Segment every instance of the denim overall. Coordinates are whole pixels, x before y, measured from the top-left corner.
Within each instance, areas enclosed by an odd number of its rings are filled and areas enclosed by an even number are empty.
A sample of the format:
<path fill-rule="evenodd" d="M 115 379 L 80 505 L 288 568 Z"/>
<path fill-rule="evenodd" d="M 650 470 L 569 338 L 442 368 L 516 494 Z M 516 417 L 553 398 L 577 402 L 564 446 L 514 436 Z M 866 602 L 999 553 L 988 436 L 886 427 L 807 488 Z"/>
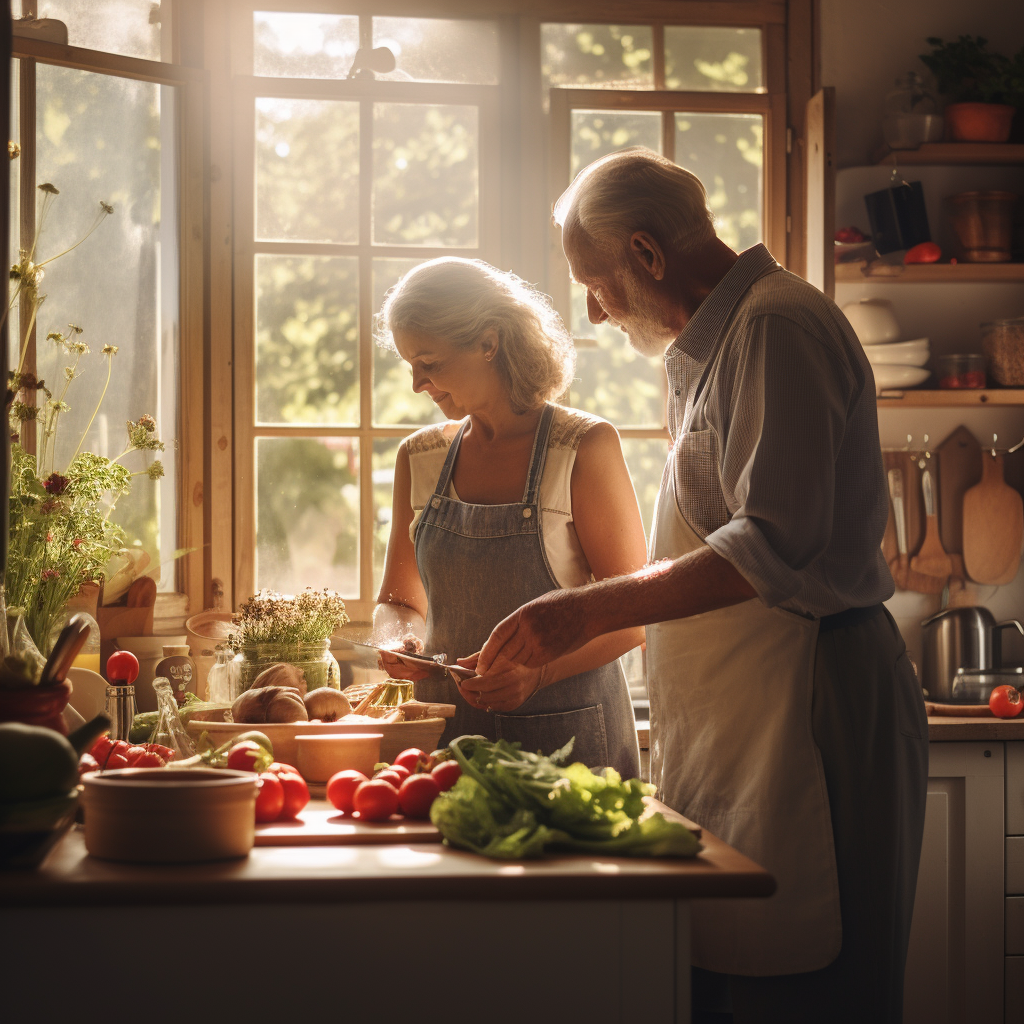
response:
<path fill-rule="evenodd" d="M 548 565 L 543 544 L 539 495 L 554 407 L 547 404 L 537 427 L 523 501 L 515 504 L 471 505 L 446 496 L 466 423 L 455 436 L 433 493 L 417 525 L 414 550 L 427 597 L 426 648 L 455 658 L 480 650 L 496 624 L 528 601 L 559 587 Z M 617 660 L 542 688 L 512 713 L 488 713 L 468 705 L 449 676 L 415 682 L 415 695 L 420 700 L 455 704 L 457 709 L 440 739 L 440 747 L 464 733 L 521 742 L 523 749 L 550 754 L 575 736 L 571 761 L 580 761 L 591 767 L 614 767 L 625 779 L 639 776 L 639 756 L 633 713 L 625 679 Z"/>

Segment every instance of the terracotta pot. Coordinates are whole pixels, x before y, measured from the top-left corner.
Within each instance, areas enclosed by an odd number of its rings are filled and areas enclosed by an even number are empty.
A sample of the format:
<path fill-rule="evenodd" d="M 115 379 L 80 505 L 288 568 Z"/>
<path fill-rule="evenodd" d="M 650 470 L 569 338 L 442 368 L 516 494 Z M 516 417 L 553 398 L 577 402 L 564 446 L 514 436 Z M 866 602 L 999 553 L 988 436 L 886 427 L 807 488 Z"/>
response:
<path fill-rule="evenodd" d="M 947 135 L 951 141 L 962 142 L 1006 142 L 1010 136 L 1015 107 L 1007 105 L 984 103 L 958 103 L 947 106 L 944 113 Z"/>
<path fill-rule="evenodd" d="M 967 192 L 947 197 L 946 201 L 961 248 L 964 262 L 1010 262 L 1012 254 L 1012 219 L 1013 209 L 1018 197 L 1015 193 L 991 190 Z"/>
<path fill-rule="evenodd" d="M 70 683 L 66 681 L 41 687 L 37 686 L 15 689 L 0 689 L 0 722 L 21 722 L 25 724 L 50 728 L 64 735 L 68 735 L 62 714 L 68 703 L 72 691 Z"/>

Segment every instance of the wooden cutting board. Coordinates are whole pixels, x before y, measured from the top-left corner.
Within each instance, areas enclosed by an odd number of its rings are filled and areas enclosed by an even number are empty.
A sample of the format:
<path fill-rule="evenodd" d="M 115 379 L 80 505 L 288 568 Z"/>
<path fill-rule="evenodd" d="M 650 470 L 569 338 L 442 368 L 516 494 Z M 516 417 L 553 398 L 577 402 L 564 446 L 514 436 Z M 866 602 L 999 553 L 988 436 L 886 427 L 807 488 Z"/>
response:
<path fill-rule="evenodd" d="M 964 564 L 969 577 L 980 584 L 1005 585 L 1013 580 L 1019 566 L 1024 535 L 1024 503 L 1019 493 L 1005 482 L 1003 471 L 1003 456 L 984 450 L 981 455 L 981 481 L 965 493 L 963 503 Z"/>
<path fill-rule="evenodd" d="M 380 844 L 441 843 L 441 836 L 436 827 L 428 821 L 408 819 L 397 815 L 384 822 L 363 822 L 340 813 L 332 807 L 308 806 L 295 821 L 280 821 L 256 825 L 255 846 L 349 845 Z"/>
<path fill-rule="evenodd" d="M 981 448 L 976 438 L 965 426 L 960 425 L 935 449 L 939 465 L 938 485 L 940 533 L 943 546 L 946 552 L 951 554 L 963 552 L 963 495 L 981 479 Z"/>

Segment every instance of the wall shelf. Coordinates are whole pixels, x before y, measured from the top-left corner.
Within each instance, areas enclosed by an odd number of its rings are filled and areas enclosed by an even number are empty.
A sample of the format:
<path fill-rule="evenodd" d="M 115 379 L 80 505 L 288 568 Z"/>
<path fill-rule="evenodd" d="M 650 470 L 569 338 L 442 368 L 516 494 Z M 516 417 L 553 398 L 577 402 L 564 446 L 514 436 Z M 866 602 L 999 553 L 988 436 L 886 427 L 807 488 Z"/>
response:
<path fill-rule="evenodd" d="M 837 283 L 863 282 L 868 281 L 879 283 L 946 283 L 961 282 L 979 283 L 1024 282 L 1024 263 L 945 263 L 898 265 L 888 264 L 879 261 L 869 264 L 863 261 L 852 261 L 835 265 L 835 279 Z"/>
<path fill-rule="evenodd" d="M 993 407 L 1024 406 L 1024 388 L 1000 388 L 998 389 L 965 389 L 961 390 L 885 389 L 877 398 L 878 409 Z"/>
<path fill-rule="evenodd" d="M 943 143 L 924 143 L 916 150 L 889 150 L 886 146 L 875 153 L 876 164 L 904 166 L 933 164 L 940 165 L 999 165 L 1024 163 L 1024 145 L 1001 143 Z"/>

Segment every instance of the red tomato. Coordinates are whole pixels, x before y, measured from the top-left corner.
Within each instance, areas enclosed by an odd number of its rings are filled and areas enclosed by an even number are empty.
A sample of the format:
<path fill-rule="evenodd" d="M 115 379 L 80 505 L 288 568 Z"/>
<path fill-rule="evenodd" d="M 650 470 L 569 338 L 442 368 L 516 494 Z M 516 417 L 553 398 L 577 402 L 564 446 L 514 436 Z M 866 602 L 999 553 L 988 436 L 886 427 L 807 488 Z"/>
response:
<path fill-rule="evenodd" d="M 80 756 L 79 763 L 79 776 L 99 770 L 99 764 L 96 759 L 89 753 L 84 753 Z"/>
<path fill-rule="evenodd" d="M 397 774 L 403 782 L 412 774 L 409 769 L 402 765 L 395 763 L 385 770 L 390 774 Z"/>
<path fill-rule="evenodd" d="M 904 264 L 923 263 L 935 263 L 941 258 L 941 250 L 937 244 L 930 242 L 923 242 L 908 249 L 904 257 Z"/>
<path fill-rule="evenodd" d="M 327 783 L 326 794 L 328 801 L 338 810 L 345 814 L 351 814 L 353 809 L 353 795 L 357 787 L 367 781 L 367 777 L 362 773 L 356 770 L 344 770 L 334 774 Z"/>
<path fill-rule="evenodd" d="M 353 809 L 359 816 L 362 821 L 385 821 L 398 810 L 399 798 L 396 788 L 384 780 L 374 779 L 362 783 L 357 787 L 353 795 Z"/>
<path fill-rule="evenodd" d="M 448 760 L 440 763 L 434 767 L 431 773 L 432 778 L 436 781 L 441 792 L 449 790 L 455 783 L 461 775 L 461 769 L 458 762 L 454 760 Z"/>
<path fill-rule="evenodd" d="M 267 770 L 276 774 L 279 774 L 283 772 L 289 772 L 301 775 L 296 767 L 286 763 L 274 761 L 274 762 L 270 764 Z"/>
<path fill-rule="evenodd" d="M 989 708 L 994 715 L 1001 718 L 1009 718 L 1016 717 L 1024 708 L 1024 702 L 1021 691 L 1009 685 L 1002 685 L 994 688 L 991 692 L 989 700 Z"/>
<path fill-rule="evenodd" d="M 278 771 L 272 765 L 268 772 L 277 776 L 282 784 L 284 791 L 284 804 L 280 817 L 286 819 L 294 819 L 305 807 L 309 803 L 310 795 L 305 779 L 295 770 L 281 770 L 289 767 L 285 765 L 278 765 Z"/>
<path fill-rule="evenodd" d="M 101 766 L 112 749 L 115 741 L 108 734 L 104 734 L 95 741 L 89 752 L 97 761 Z"/>
<path fill-rule="evenodd" d="M 165 759 L 155 752 L 146 750 L 131 763 L 131 767 L 142 768 L 157 768 L 164 767 L 166 763 Z"/>
<path fill-rule="evenodd" d="M 424 819 L 429 818 L 430 808 L 435 798 L 439 795 L 441 791 L 438 781 L 430 774 L 419 773 L 411 776 L 403 782 L 399 792 L 399 805 L 402 812 L 411 817 Z"/>
<path fill-rule="evenodd" d="M 401 786 L 403 779 L 400 774 L 389 769 L 385 769 L 373 776 L 373 780 L 377 780 L 385 782 L 393 787 L 397 791 Z"/>
<path fill-rule="evenodd" d="M 228 753 L 227 762 L 227 768 L 235 770 L 256 771 L 255 762 L 264 749 L 254 741 L 243 741 L 231 747 Z"/>
<path fill-rule="evenodd" d="M 410 774 L 422 771 L 427 761 L 427 754 L 418 748 L 408 748 L 400 753 L 395 759 L 392 768 L 399 766 L 404 767 Z"/>
<path fill-rule="evenodd" d="M 130 766 L 135 767 L 138 759 L 144 754 L 148 753 L 145 747 L 138 745 L 131 745 L 124 755 Z"/>
<path fill-rule="evenodd" d="M 166 762 L 174 760 L 177 756 L 177 751 L 164 745 L 156 743 L 148 743 L 144 745 L 149 751 L 158 755 Z"/>
<path fill-rule="evenodd" d="M 130 767 L 126 757 L 116 752 L 111 752 L 108 756 L 102 766 L 103 770 L 115 770 Z"/>
<path fill-rule="evenodd" d="M 119 650 L 111 654 L 107 661 L 106 669 L 108 681 L 123 681 L 129 685 L 133 683 L 139 674 L 139 663 L 137 658 L 132 652 L 125 650 Z"/>
<path fill-rule="evenodd" d="M 257 823 L 275 821 L 281 814 L 284 807 L 285 797 L 284 787 L 280 779 L 272 773 L 264 772 L 259 775 L 257 780 L 258 786 L 255 811 L 255 819 Z"/>

